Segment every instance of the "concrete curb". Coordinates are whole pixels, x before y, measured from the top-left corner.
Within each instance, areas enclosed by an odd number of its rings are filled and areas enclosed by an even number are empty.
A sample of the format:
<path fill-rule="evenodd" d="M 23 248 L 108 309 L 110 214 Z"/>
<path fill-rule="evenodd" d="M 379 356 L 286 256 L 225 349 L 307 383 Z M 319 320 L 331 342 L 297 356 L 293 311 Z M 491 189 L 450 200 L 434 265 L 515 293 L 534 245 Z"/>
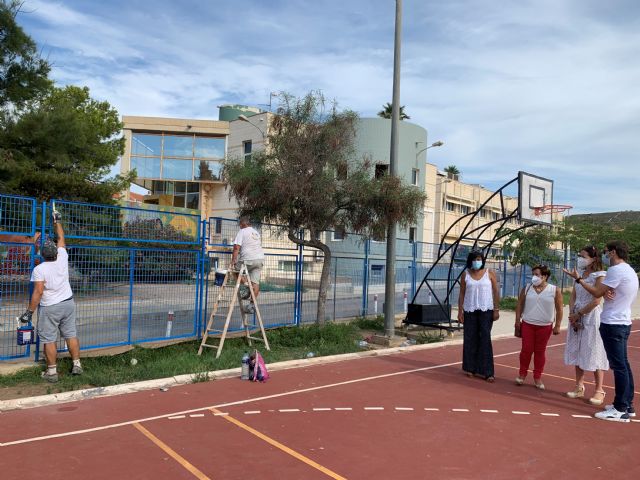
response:
<path fill-rule="evenodd" d="M 149 390 L 174 387 L 193 383 L 196 374 L 191 373 L 177 376 L 103 387 L 93 388 L 25 398 L 13 399 L 0 402 L 0 412 L 19 409 L 26 409 L 96 398 L 127 394 Z M 268 367 L 270 372 L 327 364 L 370 357 L 383 356 L 399 353 L 446 347 L 450 345 L 462 345 L 462 338 L 434 343 L 390 348 L 304 359 L 291 360 L 269 364 Z M 227 378 L 240 377 L 240 368 L 207 372 L 210 380 L 218 380 Z M 495 336 L 496 339 L 503 336 Z"/>

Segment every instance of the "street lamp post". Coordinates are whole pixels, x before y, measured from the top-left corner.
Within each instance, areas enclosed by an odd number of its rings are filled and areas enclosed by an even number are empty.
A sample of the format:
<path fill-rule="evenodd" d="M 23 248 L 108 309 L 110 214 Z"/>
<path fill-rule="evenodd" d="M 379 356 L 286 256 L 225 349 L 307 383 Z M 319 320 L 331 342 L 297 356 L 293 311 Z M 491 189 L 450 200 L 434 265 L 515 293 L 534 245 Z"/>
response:
<path fill-rule="evenodd" d="M 440 147 L 444 145 L 444 142 L 439 140 L 424 148 L 420 150 L 416 153 L 416 158 L 423 152 L 431 148 L 438 147 Z M 416 148 L 418 143 L 423 143 L 421 142 L 416 142 Z"/>
<path fill-rule="evenodd" d="M 238 115 L 238 120 L 248 123 L 256 128 L 261 134 L 263 139 L 263 143 L 265 142 L 266 136 L 265 132 L 257 125 L 250 121 L 249 118 L 242 114 Z"/>
<path fill-rule="evenodd" d="M 401 49 L 402 15 L 402 0 L 396 0 L 395 21 L 394 54 L 393 86 L 391 130 L 391 139 L 389 172 L 390 176 L 397 176 L 398 134 L 400 98 L 400 71 Z M 384 319 L 385 337 L 392 338 L 395 334 L 395 267 L 396 245 L 396 222 L 391 222 L 388 226 L 387 233 L 386 256 Z"/>

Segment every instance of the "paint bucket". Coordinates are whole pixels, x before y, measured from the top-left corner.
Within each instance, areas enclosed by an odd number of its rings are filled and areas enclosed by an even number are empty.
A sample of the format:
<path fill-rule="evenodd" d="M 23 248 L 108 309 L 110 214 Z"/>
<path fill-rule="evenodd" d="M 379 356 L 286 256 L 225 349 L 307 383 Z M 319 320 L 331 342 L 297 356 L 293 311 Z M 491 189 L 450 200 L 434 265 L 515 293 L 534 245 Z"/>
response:
<path fill-rule="evenodd" d="M 226 275 L 227 274 L 227 270 L 216 270 L 215 274 L 214 285 L 217 286 L 222 286 Z"/>

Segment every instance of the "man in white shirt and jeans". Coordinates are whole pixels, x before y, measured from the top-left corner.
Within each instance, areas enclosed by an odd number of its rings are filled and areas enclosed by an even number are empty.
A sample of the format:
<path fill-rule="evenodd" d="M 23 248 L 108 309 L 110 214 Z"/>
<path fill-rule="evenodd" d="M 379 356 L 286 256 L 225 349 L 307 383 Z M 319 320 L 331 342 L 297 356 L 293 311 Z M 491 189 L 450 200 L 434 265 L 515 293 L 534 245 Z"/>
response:
<path fill-rule="evenodd" d="M 637 295 L 639 286 L 637 273 L 627 263 L 629 249 L 626 243 L 619 241 L 610 241 L 605 247 L 602 258 L 604 265 L 609 266 L 606 276 L 601 284 L 592 286 L 582 283 L 578 271 L 567 272 L 591 294 L 595 297 L 605 297 L 604 306 L 601 315 L 600 333 L 615 380 L 615 397 L 612 405 L 607 405 L 604 411 L 596 413 L 595 417 L 603 420 L 623 422 L 630 422 L 630 417 L 636 416 L 633 404 L 635 386 L 632 371 L 628 360 L 627 349 L 628 340 L 631 330 L 631 306 Z"/>
<path fill-rule="evenodd" d="M 35 267 L 31 276 L 34 287 L 29 306 L 26 312 L 20 317 L 20 321 L 24 323 L 31 321 L 32 314 L 38 307 L 38 318 L 37 329 L 40 340 L 44 345 L 44 351 L 47 368 L 42 374 L 42 378 L 49 382 L 54 383 L 58 381 L 56 361 L 57 357 L 57 344 L 58 330 L 65 340 L 73 362 L 72 375 L 82 375 L 82 368 L 79 357 L 80 348 L 76 330 L 76 310 L 72 292 L 69 281 L 68 261 L 63 228 L 59 222 L 60 218 L 58 213 L 54 211 L 54 227 L 57 238 L 57 245 L 50 240 L 46 241 L 40 252 L 45 261 Z"/>
<path fill-rule="evenodd" d="M 238 261 L 246 265 L 254 295 L 257 299 L 260 290 L 259 283 L 265 257 L 261 244 L 261 238 L 259 232 L 250 226 L 250 219 L 246 216 L 242 216 L 239 221 L 240 230 L 235 238 L 232 256 L 231 265 L 234 266 Z M 251 301 L 246 310 L 249 313 L 255 313 L 255 307 Z"/>

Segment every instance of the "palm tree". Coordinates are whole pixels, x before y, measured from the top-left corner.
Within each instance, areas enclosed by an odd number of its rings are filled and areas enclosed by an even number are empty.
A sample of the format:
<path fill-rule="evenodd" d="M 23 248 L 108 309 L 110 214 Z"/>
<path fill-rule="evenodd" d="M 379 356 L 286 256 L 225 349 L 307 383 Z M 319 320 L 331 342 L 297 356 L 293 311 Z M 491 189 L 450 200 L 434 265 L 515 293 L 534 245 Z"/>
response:
<path fill-rule="evenodd" d="M 383 109 L 377 113 L 378 116 L 383 118 L 390 119 L 392 118 L 392 104 L 388 102 L 383 106 Z M 404 113 L 404 106 L 400 106 L 399 119 L 404 120 L 411 119 L 408 115 Z"/>
<path fill-rule="evenodd" d="M 451 179 L 458 180 L 460 173 L 461 173 L 459 169 L 454 165 L 448 165 L 444 170 L 445 173 L 447 173 L 447 177 Z"/>

